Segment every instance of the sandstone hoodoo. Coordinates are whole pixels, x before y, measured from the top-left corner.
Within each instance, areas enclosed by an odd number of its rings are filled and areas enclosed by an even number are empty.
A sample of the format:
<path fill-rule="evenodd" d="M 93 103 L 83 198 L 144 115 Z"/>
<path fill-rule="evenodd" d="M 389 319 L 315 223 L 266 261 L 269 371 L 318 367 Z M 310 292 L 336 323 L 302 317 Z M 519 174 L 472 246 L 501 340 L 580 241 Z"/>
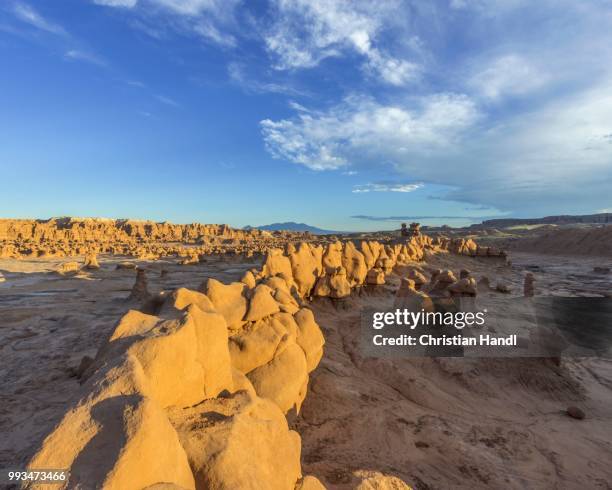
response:
<path fill-rule="evenodd" d="M 97 254 L 94 252 L 89 252 L 85 257 L 83 268 L 87 270 L 96 270 L 100 268 L 100 266 L 97 259 Z"/>
<path fill-rule="evenodd" d="M 402 255 L 409 257 L 422 247 L 414 243 L 411 252 L 399 244 L 387 248 L 376 242 L 362 242 L 359 249 L 351 242 L 331 242 L 324 248 L 304 242 L 295 246 L 270 250 L 260 270 L 246 271 L 241 282 L 226 284 L 210 277 L 199 292 L 181 288 L 167 295 L 155 316 L 133 310 L 124 315 L 96 355 L 79 371 L 83 383 L 78 399 L 43 442 L 28 467 L 70 467 L 70 487 L 87 482 L 95 487 L 131 489 L 163 483 L 188 488 L 248 488 L 257 481 L 257 488 L 321 488 L 314 476 L 303 478 L 300 466 L 300 436 L 289 429 L 284 414 L 298 414 L 308 393 L 309 374 L 315 370 L 323 355 L 325 340 L 313 314 L 303 301 L 312 295 L 340 299 L 351 295 L 351 290 L 366 283 L 384 284 L 384 271 L 370 266 L 380 263 L 391 272 Z M 406 279 L 397 295 L 403 305 L 416 301 L 419 307 L 431 308 L 428 296 L 415 290 L 413 281 Z M 130 299 L 143 302 L 150 297 L 144 269 L 138 268 Z M 109 465 L 97 466 L 95 457 L 108 444 Z M 157 446 L 163 446 L 163 460 L 153 454 Z M 453 275 L 447 270 L 441 278 L 448 281 Z M 79 433 L 79 444 L 73 441 Z M 257 454 L 257 465 L 251 460 Z"/>
<path fill-rule="evenodd" d="M 150 298 L 150 294 L 148 290 L 148 283 L 145 270 L 138 268 L 136 271 L 136 279 L 129 296 L 128 300 L 134 300 L 138 301 L 142 303 Z"/>

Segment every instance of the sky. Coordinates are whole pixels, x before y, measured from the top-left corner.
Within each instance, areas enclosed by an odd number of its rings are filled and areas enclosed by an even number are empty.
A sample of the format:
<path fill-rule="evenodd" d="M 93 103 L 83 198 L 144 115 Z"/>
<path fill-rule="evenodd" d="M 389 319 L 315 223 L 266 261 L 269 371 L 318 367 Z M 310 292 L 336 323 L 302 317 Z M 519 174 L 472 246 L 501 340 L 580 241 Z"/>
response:
<path fill-rule="evenodd" d="M 159 0 L 0 0 L 0 217 L 94 216 L 228 224 L 239 227 L 289 221 L 304 222 L 327 229 L 355 231 L 397 228 L 402 221 L 460 226 L 491 218 L 612 212 L 612 0 Z"/>

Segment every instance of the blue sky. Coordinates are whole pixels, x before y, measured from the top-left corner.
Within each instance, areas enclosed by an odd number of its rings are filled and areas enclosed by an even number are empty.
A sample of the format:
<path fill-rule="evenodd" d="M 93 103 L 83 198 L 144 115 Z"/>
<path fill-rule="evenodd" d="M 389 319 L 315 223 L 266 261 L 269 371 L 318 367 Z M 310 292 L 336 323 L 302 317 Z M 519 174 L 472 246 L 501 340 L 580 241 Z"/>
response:
<path fill-rule="evenodd" d="M 97 0 L 25 1 L 1 0 L 0 7 L 0 215 L 10 217 L 90 216 L 129 217 L 180 222 L 223 222 L 239 226 L 294 220 L 338 230 L 388 229 L 417 216 L 423 223 L 460 225 L 491 217 L 612 211 L 612 2 L 608 0 L 446 0 L 442 1 L 370 0 Z"/>

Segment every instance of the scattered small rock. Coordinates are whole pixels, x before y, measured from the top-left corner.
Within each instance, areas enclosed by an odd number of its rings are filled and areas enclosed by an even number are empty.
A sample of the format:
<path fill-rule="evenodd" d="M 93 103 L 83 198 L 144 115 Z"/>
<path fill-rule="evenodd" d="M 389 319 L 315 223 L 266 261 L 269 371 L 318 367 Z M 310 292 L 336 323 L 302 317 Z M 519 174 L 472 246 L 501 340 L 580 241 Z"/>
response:
<path fill-rule="evenodd" d="M 512 287 L 510 283 L 506 282 L 498 282 L 496 285 L 496 290 L 501 293 L 508 294 L 512 292 Z"/>
<path fill-rule="evenodd" d="M 585 418 L 585 414 L 583 410 L 578 407 L 574 406 L 571 406 L 566 409 L 567 416 L 568 415 L 571 417 L 576 419 L 581 420 Z"/>
<path fill-rule="evenodd" d="M 62 275 L 74 274 L 78 273 L 80 267 L 79 263 L 72 261 L 70 262 L 65 262 L 59 265 L 57 269 L 56 268 L 56 272 Z"/>

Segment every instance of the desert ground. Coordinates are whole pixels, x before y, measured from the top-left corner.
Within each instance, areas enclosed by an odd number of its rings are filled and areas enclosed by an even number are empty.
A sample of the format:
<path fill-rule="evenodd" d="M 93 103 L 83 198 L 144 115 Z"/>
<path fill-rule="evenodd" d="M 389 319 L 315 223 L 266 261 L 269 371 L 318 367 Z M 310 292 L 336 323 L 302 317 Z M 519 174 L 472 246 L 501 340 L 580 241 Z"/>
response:
<path fill-rule="evenodd" d="M 18 254 L 22 240 L 0 259 L 0 354 L 3 360 L 0 372 L 0 467 L 70 467 L 69 488 L 190 488 L 413 489 L 486 488 L 539 489 L 612 488 L 612 360 L 604 357 L 547 359 L 488 358 L 482 359 L 452 358 L 380 359 L 364 357 L 359 345 L 360 312 L 366 307 L 392 308 L 400 290 L 417 271 L 427 280 L 417 296 L 432 293 L 438 271 L 469 272 L 466 292 L 482 307 L 502 310 L 510 300 L 524 301 L 524 280 L 529 272 L 535 279 L 535 297 L 609 297 L 612 290 L 612 259 L 599 244 L 581 254 L 572 243 L 552 250 L 553 238 L 514 237 L 507 257 L 467 253 L 429 238 L 399 237 L 387 243 L 387 264 L 367 256 L 375 247 L 346 245 L 360 240 L 346 237 L 319 238 L 277 235 L 253 238 L 247 245 L 232 241 L 230 247 L 199 247 L 197 255 L 181 252 L 174 236 L 170 252 L 147 258 L 147 253 L 109 253 L 105 245 L 92 252 L 92 240 L 78 252 Z M 163 387 L 147 368 L 157 362 L 133 347 L 156 336 L 172 337 L 187 329 L 177 315 L 198 316 L 190 302 L 209 305 L 208 296 L 219 312 L 225 307 L 216 301 L 210 278 L 227 285 L 245 283 L 250 307 L 238 327 L 229 319 L 238 303 L 229 304 L 222 322 L 229 341 L 232 367 L 224 365 L 234 382 L 198 396 L 186 392 L 179 396 L 182 370 L 166 365 L 177 386 Z M 253 362 L 267 346 L 262 340 L 248 358 L 231 348 L 264 328 L 258 323 L 288 313 L 298 320 L 302 311 L 311 310 L 325 345 L 311 348 L 302 330 L 276 341 L 275 353 Z M 318 277 L 316 286 L 301 287 L 298 256 L 319 246 L 324 261 L 346 264 Z M 255 291 L 266 283 L 281 307 L 255 318 Z M 279 299 L 289 279 L 277 266 L 285 255 L 291 259 L 295 289 L 287 287 L 293 298 Z M 146 381 L 124 382 L 122 376 L 141 379 L 126 366 L 134 351 L 146 374 Z M 294 346 L 306 360 L 303 369 L 280 361 Z M 134 397 L 119 407 L 110 407 L 98 417 L 95 410 L 106 401 Z M 392 247 L 413 242 L 416 253 L 393 256 Z M 171 436 L 157 436 L 157 427 L 148 428 L 147 420 L 158 417 Z M 109 450 L 104 438 L 122 434 L 121 449 Z M 126 477 L 122 472 L 127 466 L 131 472 L 154 473 L 153 479 Z M 146 447 L 169 445 L 159 460 Z M 279 380 L 262 379 L 262 368 L 278 374 Z M 92 433 L 81 442 L 67 443 L 79 432 Z M 124 319 L 130 310 L 138 312 L 139 320 L 131 323 Z M 128 423 L 126 414 L 141 411 L 147 414 Z M 283 251 L 271 251 L 284 242 L 297 244 Z M 267 420 L 266 430 L 254 425 L 253 418 Z M 357 262 L 368 265 L 361 273 L 350 267 Z M 99 267 L 82 267 L 93 255 Z M 164 458 L 179 462 L 166 471 Z M 200 292 L 188 300 L 184 289 Z M 335 253 L 359 259 L 344 262 Z M 301 440 L 296 455 L 294 442 L 296 432 Z M 151 398 L 162 408 L 147 408 Z M 222 367 L 210 367 L 220 378 Z M 127 427 L 112 429 L 123 419 Z M 485 275 L 491 286 L 480 286 Z M 218 455 L 208 460 L 208 449 Z"/>

